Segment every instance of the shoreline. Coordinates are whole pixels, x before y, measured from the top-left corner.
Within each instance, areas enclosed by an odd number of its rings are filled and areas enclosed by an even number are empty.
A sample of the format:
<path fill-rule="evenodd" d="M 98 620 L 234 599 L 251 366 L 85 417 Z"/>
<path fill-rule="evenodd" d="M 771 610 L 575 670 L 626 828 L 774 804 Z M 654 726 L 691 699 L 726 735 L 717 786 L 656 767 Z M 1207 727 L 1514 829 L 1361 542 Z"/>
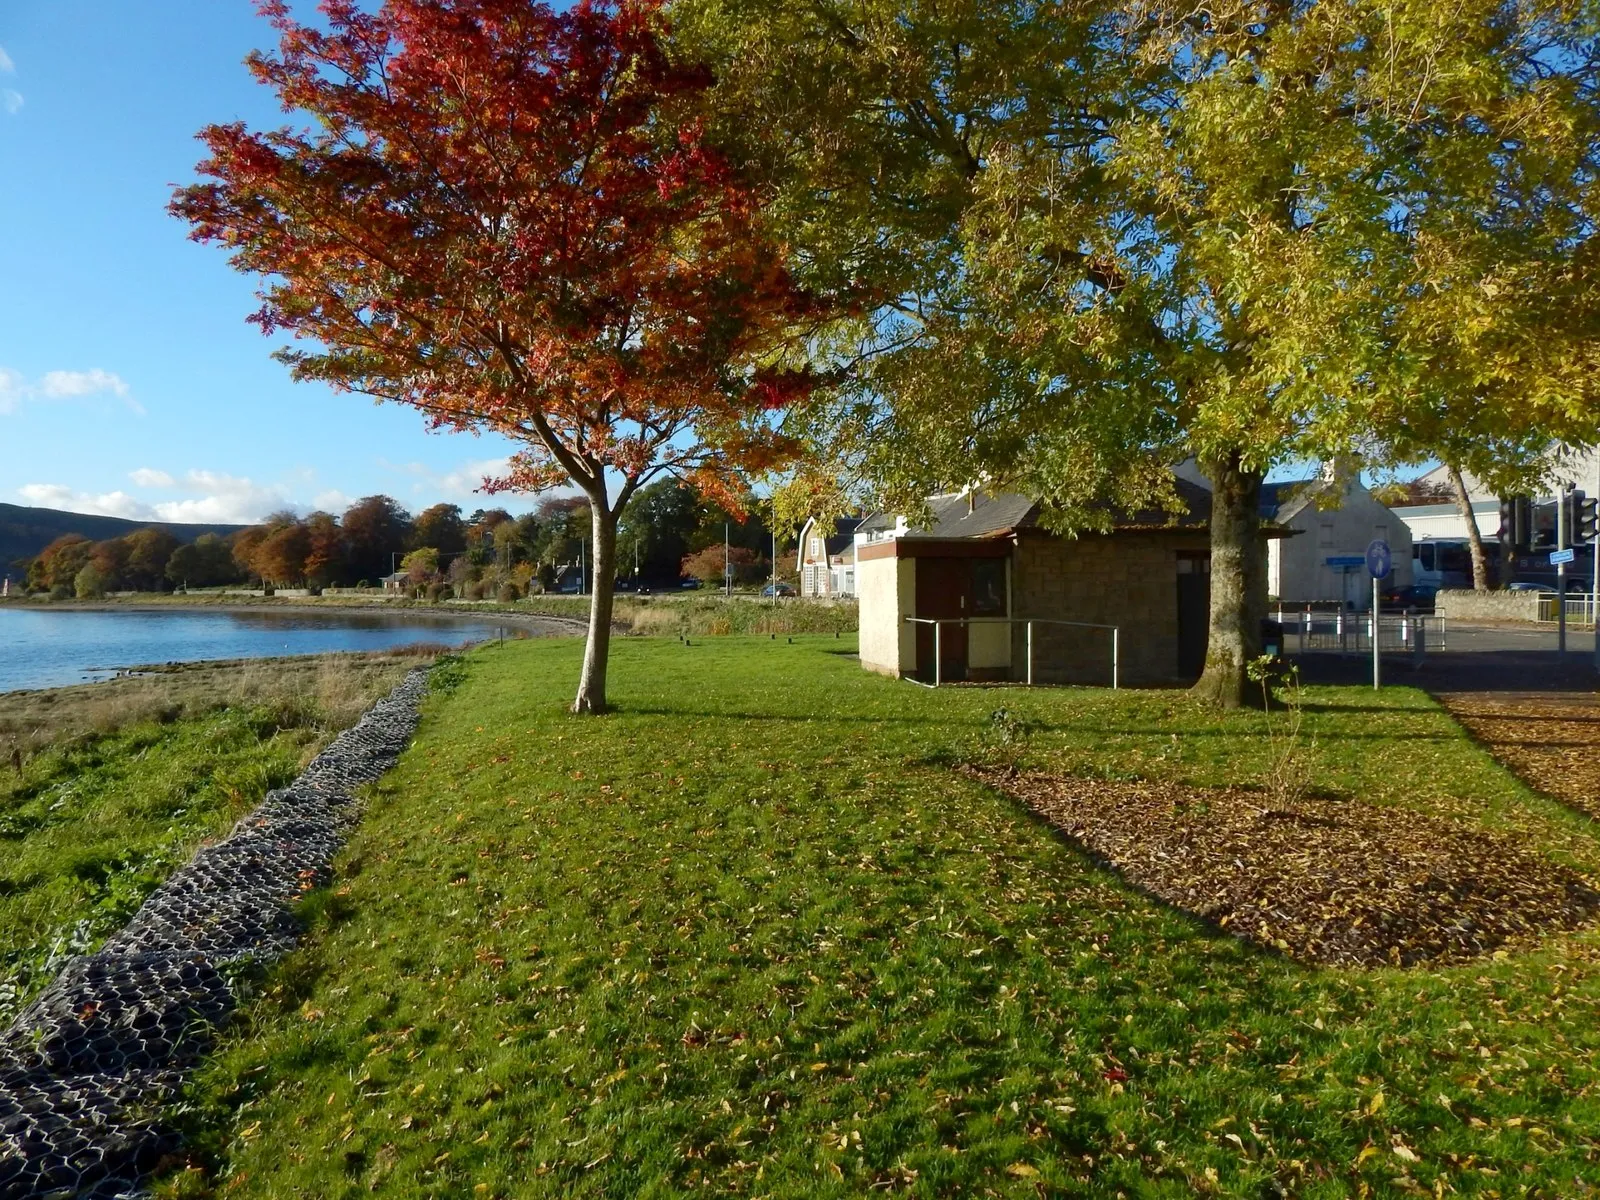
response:
<path fill-rule="evenodd" d="M 285 615 L 326 616 L 356 613 L 405 619 L 418 617 L 478 623 L 503 622 L 531 628 L 550 627 L 548 636 L 558 636 L 587 631 L 587 622 L 579 618 L 495 608 L 461 608 L 392 601 L 333 600 L 322 602 L 302 598 L 280 601 L 265 597 L 257 602 L 193 600 L 62 601 L 45 603 L 14 599 L 0 602 L 0 612 L 9 607 L 32 612 L 210 612 L 226 614 L 280 613 Z"/>

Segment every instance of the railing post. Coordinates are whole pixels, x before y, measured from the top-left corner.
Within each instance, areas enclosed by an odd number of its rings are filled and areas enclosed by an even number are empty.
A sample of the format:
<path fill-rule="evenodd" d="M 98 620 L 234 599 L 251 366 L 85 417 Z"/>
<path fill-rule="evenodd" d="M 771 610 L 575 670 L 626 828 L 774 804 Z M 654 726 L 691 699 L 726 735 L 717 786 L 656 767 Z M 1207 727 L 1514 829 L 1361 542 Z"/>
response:
<path fill-rule="evenodd" d="M 1119 686 L 1120 662 L 1120 627 L 1113 626 L 1112 631 L 1112 689 L 1117 690 Z"/>
<path fill-rule="evenodd" d="M 936 620 L 934 624 L 935 632 L 935 644 L 934 683 L 935 688 L 939 687 L 942 681 L 942 623 Z"/>
<path fill-rule="evenodd" d="M 1029 620 L 1026 624 L 1025 630 L 1026 660 L 1026 685 L 1032 688 L 1034 681 L 1033 633 L 1034 627 L 1033 621 Z"/>

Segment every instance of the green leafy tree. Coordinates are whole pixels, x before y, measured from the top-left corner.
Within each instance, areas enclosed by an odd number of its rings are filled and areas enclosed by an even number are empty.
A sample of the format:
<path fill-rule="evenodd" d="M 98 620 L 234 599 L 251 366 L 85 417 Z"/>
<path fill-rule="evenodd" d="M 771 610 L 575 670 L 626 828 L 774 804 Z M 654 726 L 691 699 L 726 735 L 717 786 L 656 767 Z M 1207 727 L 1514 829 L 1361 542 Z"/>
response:
<path fill-rule="evenodd" d="M 238 581 L 241 573 L 233 559 L 232 552 L 227 540 L 215 534 L 203 534 L 192 543 L 178 547 L 173 553 L 166 567 L 166 578 L 175 586 L 198 587 L 211 587 Z"/>
<path fill-rule="evenodd" d="M 440 554 L 434 547 L 425 547 L 409 552 L 401 561 L 400 566 L 412 584 L 419 585 L 428 583 L 438 578 L 440 563 Z"/>
<path fill-rule="evenodd" d="M 81 568 L 74 578 L 74 593 L 79 600 L 103 598 L 108 588 L 106 580 L 94 563 L 90 562 Z"/>
<path fill-rule="evenodd" d="M 466 528 L 459 505 L 440 503 L 427 508 L 417 516 L 411 532 L 411 540 L 414 548 L 431 547 L 446 556 L 466 549 Z"/>
<path fill-rule="evenodd" d="M 673 477 L 654 482 L 639 491 L 619 526 L 618 543 L 618 561 L 624 573 L 659 584 L 674 582 L 680 577 L 680 562 L 690 550 L 690 541 L 701 520 L 701 501 L 694 490 Z"/>
<path fill-rule="evenodd" d="M 765 141 L 799 263 L 859 292 L 862 317 L 835 332 L 836 358 L 850 383 L 822 413 L 823 446 L 907 507 L 925 490 L 981 480 L 1038 494 L 1063 528 L 1106 520 L 1092 505 L 1171 503 L 1166 465 L 1192 453 L 1213 481 L 1210 649 L 1199 690 L 1219 705 L 1246 703 L 1265 601 L 1259 484 L 1275 462 L 1361 453 L 1380 463 L 1438 450 L 1448 428 L 1465 445 L 1508 431 L 1518 445 L 1596 438 L 1593 189 L 1597 176 L 1596 49 L 1592 13 L 1550 0 L 1438 4 L 1365 2 L 1197 8 L 1181 3 L 1073 6 L 967 0 L 936 6 L 876 0 L 682 0 L 679 27 L 694 53 L 712 56 L 742 103 L 728 119 Z"/>
<path fill-rule="evenodd" d="M 155 528 L 146 528 L 132 533 L 124 539 L 127 550 L 126 562 L 122 574 L 122 582 L 132 591 L 160 591 L 166 581 L 166 567 L 179 542 L 169 531 Z"/>

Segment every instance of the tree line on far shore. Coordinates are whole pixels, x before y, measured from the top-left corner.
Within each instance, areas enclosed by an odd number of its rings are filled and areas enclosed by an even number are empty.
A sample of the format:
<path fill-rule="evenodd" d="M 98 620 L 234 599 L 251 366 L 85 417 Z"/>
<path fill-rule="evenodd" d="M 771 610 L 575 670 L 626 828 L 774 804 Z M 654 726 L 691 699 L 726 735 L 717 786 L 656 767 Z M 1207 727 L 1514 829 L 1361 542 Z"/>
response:
<path fill-rule="evenodd" d="M 26 564 L 26 590 L 59 598 L 95 599 L 113 592 L 161 592 L 230 586 L 280 589 L 380 586 L 387 576 L 409 593 L 424 598 L 514 599 L 563 586 L 586 559 L 591 516 L 586 498 L 549 496 L 530 513 L 515 517 L 500 507 L 465 513 L 456 504 L 438 503 L 413 516 L 391 497 L 381 494 L 361 499 L 339 516 L 317 510 L 303 517 L 286 510 L 231 535 L 206 534 L 186 543 L 158 525 L 99 542 L 77 533 L 63 534 Z M 673 586 L 684 576 L 721 583 L 726 559 L 737 583 L 760 582 L 772 573 L 772 532 L 755 495 L 745 497 L 742 517 L 675 480 L 664 479 L 640 491 L 618 533 L 617 578 L 635 587 Z"/>

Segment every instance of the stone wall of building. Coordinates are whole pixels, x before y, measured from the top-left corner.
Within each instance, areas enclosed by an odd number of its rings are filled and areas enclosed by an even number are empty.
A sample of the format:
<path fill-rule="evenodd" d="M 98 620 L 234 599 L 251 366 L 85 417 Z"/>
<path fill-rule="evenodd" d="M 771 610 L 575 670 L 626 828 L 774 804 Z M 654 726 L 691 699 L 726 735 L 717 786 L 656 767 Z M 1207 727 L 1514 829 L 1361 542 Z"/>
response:
<path fill-rule="evenodd" d="M 1023 537 L 1013 557 L 1013 610 L 1015 617 L 1072 621 L 1119 626 L 1122 684 L 1178 682 L 1178 551 L 1205 551 L 1209 544 L 1204 532 L 1174 531 L 1143 534 L 1083 535 L 1076 539 L 1034 536 Z M 1111 636 L 1108 630 L 1075 629 L 1041 624 L 1034 626 L 1034 682 L 1109 685 L 1111 663 Z M 1026 661 L 1025 628 L 1019 624 L 1013 630 L 1015 675 L 1022 679 Z"/>

